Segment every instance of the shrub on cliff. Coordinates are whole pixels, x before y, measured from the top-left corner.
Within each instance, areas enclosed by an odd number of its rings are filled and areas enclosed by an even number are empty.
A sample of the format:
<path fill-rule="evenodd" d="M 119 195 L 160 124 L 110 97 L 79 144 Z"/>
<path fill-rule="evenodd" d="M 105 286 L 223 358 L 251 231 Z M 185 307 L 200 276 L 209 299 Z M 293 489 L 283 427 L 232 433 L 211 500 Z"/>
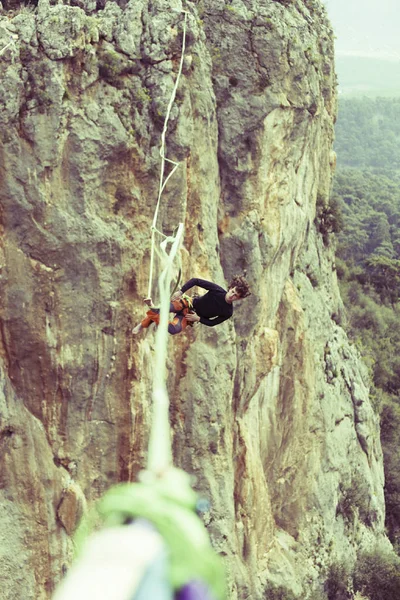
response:
<path fill-rule="evenodd" d="M 334 233 L 339 233 L 343 227 L 343 220 L 341 207 L 341 203 L 337 196 L 333 195 L 327 203 L 320 195 L 317 199 L 315 223 L 318 231 L 322 234 L 324 243 L 327 246 L 329 242 L 329 234 Z"/>
<path fill-rule="evenodd" d="M 281 587 L 268 587 L 265 591 L 265 597 L 264 595 L 265 600 L 297 600 L 296 596 L 289 590 L 285 588 Z"/>
<path fill-rule="evenodd" d="M 348 522 L 352 523 L 357 514 L 361 521 L 368 525 L 371 523 L 372 515 L 370 505 L 370 499 L 368 491 L 369 490 L 367 481 L 359 474 L 353 477 L 350 483 L 346 486 L 342 485 L 340 486 L 341 496 L 336 509 L 337 514 L 341 514 Z"/>
<path fill-rule="evenodd" d="M 354 578 L 354 589 L 365 595 L 371 600 L 399 600 L 400 596 L 400 559 L 393 553 L 377 548 L 371 552 L 360 555 L 356 567 Z"/>
<path fill-rule="evenodd" d="M 333 563 L 329 570 L 327 579 L 325 583 L 325 590 L 328 600 L 347 600 L 350 596 L 348 589 L 350 581 L 350 574 L 348 566 L 342 563 Z"/>
<path fill-rule="evenodd" d="M 3 0 L 2 3 L 5 10 L 10 11 L 20 11 L 24 9 L 32 10 L 38 5 L 38 0 Z"/>
<path fill-rule="evenodd" d="M 387 400 L 382 409 L 381 418 L 381 433 L 383 445 L 385 472 L 386 523 L 389 537 L 394 546 L 396 551 L 400 554 L 400 479 L 399 475 L 400 469 L 400 406 L 393 401 Z"/>

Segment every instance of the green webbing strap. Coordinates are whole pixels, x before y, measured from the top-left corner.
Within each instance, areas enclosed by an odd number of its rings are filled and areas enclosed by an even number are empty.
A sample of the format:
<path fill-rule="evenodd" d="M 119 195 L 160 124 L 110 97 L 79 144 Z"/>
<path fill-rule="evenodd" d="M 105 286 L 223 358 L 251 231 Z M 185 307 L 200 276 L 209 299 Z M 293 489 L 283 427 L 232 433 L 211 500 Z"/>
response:
<path fill-rule="evenodd" d="M 194 512 L 198 495 L 190 487 L 190 478 L 185 472 L 179 469 L 172 468 L 159 479 L 148 472 L 142 473 L 143 483 L 127 483 L 114 486 L 102 497 L 97 506 L 97 515 L 92 515 L 79 529 L 75 540 L 80 544 L 100 518 L 104 525 L 112 527 L 121 526 L 133 519 L 142 518 L 152 523 L 164 539 L 169 557 L 169 580 L 174 590 L 178 590 L 191 581 L 196 580 L 204 582 L 210 589 L 216 600 L 223 600 L 225 596 L 225 579 L 221 560 L 211 546 L 207 532 L 201 520 Z"/>

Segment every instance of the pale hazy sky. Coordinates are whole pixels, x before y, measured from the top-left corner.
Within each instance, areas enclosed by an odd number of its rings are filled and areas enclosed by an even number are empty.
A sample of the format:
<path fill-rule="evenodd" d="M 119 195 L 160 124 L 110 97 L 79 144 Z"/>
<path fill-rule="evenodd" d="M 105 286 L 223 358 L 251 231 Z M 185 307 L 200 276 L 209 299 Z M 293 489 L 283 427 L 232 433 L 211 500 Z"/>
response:
<path fill-rule="evenodd" d="M 337 56 L 346 55 L 371 56 L 378 58 L 391 58 L 400 60 L 400 0 L 322 0 L 325 4 L 337 38 L 335 43 Z"/>

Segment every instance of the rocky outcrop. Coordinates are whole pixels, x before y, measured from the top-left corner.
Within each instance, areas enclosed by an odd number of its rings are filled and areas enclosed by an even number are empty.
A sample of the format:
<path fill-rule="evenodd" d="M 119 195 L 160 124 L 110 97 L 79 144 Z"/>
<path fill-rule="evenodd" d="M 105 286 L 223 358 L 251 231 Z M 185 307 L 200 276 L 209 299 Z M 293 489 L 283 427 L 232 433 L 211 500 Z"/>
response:
<path fill-rule="evenodd" d="M 327 208 L 334 158 L 331 151 L 336 107 L 332 31 L 318 0 L 204 0 L 184 4 L 190 16 L 184 69 L 167 136 L 168 156 L 182 164 L 167 186 L 159 222 L 168 234 L 180 220 L 185 222 L 184 277 L 199 276 L 222 283 L 245 269 L 254 294 L 236 309 L 234 319 L 216 328 L 199 327 L 170 340 L 169 384 L 175 463 L 197 476 L 197 489 L 212 500 L 205 520 L 215 546 L 226 559 L 231 599 L 262 599 L 273 588 L 284 588 L 301 599 L 324 597 L 323 586 L 331 563 L 355 561 L 356 551 L 384 536 L 383 474 L 378 421 L 368 398 L 368 375 L 340 325 L 343 312 L 336 282 L 332 245 L 315 224 L 317 202 Z M 145 463 L 149 427 L 154 332 L 132 340 L 131 327 L 142 315 L 141 297 L 146 293 L 149 262 L 149 231 L 158 190 L 160 135 L 179 60 L 183 24 L 181 0 L 132 0 L 118 3 L 81 0 L 55 4 L 40 0 L 36 8 L 8 4 L 0 22 L 0 48 L 7 46 L 1 58 L 0 120 L 1 274 L 1 391 L 0 395 L 1 509 L 2 550 L 1 573 L 3 598 L 47 599 L 70 562 L 72 534 L 84 508 L 117 481 L 133 480 Z"/>

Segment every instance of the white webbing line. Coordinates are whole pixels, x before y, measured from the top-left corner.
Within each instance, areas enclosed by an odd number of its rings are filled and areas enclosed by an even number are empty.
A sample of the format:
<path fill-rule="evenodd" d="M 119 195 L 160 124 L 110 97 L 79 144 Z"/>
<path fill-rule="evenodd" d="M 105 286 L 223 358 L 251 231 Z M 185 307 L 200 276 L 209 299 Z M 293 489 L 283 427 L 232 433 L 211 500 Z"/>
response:
<path fill-rule="evenodd" d="M 187 11 L 180 11 L 185 14 L 181 55 L 180 64 L 176 80 L 168 106 L 161 138 L 160 157 L 161 155 L 161 165 L 158 197 L 151 228 L 151 248 L 149 273 L 148 292 L 147 297 L 151 297 L 152 293 L 152 285 L 154 265 L 155 243 L 155 237 L 156 233 L 163 235 L 161 232 L 157 231 L 156 227 L 162 194 L 168 181 L 180 164 L 165 157 L 165 148 L 166 144 L 165 140 L 171 111 L 175 98 L 180 78 L 182 72 L 186 40 Z M 167 161 L 175 166 L 164 181 L 165 162 Z"/>
<path fill-rule="evenodd" d="M 166 258 L 166 264 L 158 280 L 160 297 L 160 320 L 156 335 L 155 350 L 155 358 L 153 382 L 153 419 L 150 433 L 147 470 L 157 475 L 164 473 L 172 464 L 172 456 L 169 417 L 169 399 L 166 385 L 167 373 L 166 364 L 168 340 L 168 329 L 170 294 L 170 287 L 173 274 L 174 261 L 179 250 L 185 226 L 180 222 L 175 238 L 167 237 L 161 245 Z M 172 247 L 168 255 L 165 250 L 167 242 L 172 242 Z"/>
<path fill-rule="evenodd" d="M 168 106 L 161 138 L 160 154 L 161 158 L 160 180 L 158 197 L 151 228 L 151 248 L 148 291 L 148 297 L 151 297 L 154 265 L 154 257 L 156 249 L 155 235 L 159 234 L 164 238 L 160 245 L 160 251 L 156 250 L 162 260 L 162 270 L 158 280 L 160 300 L 160 320 L 156 335 L 155 350 L 155 359 L 153 381 L 153 415 L 149 441 L 147 470 L 159 476 L 172 466 L 172 455 L 169 416 L 169 398 L 166 384 L 167 376 L 166 362 L 167 358 L 169 309 L 170 303 L 170 290 L 173 274 L 174 262 L 178 254 L 183 237 L 184 225 L 180 223 L 174 236 L 166 236 L 156 228 L 162 194 L 168 181 L 180 164 L 165 157 L 167 127 L 171 110 L 174 102 L 182 71 L 185 49 L 186 37 L 187 11 L 180 11 L 185 13 L 181 57 L 178 73 Z M 164 182 L 165 163 L 166 161 L 174 165 Z M 168 254 L 167 250 L 167 244 L 172 244 Z"/>
<path fill-rule="evenodd" d="M 4 46 L 0 51 L 0 57 L 8 47 L 15 44 L 16 40 L 19 37 L 15 34 L 11 34 L 9 43 Z M 6 27 L 2 24 L 3 29 L 5 29 L 8 31 Z"/>

